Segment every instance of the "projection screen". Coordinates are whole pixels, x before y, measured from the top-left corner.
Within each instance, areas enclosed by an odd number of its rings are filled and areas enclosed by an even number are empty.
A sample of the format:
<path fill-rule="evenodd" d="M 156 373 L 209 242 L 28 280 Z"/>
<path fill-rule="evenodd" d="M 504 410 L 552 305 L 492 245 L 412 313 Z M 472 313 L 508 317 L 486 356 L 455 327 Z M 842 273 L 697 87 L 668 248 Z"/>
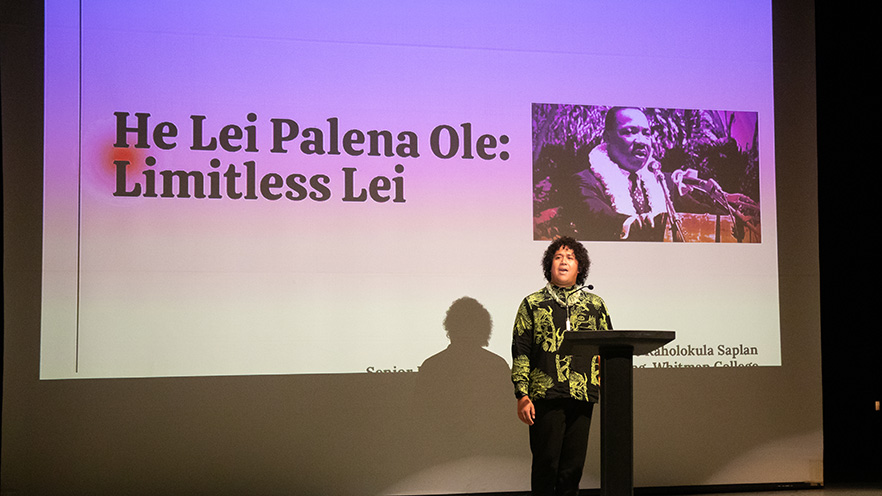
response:
<path fill-rule="evenodd" d="M 769 2 L 431 2 L 427 3 L 291 2 L 224 3 L 141 1 L 51 0 L 45 7 L 45 132 L 41 379 L 412 372 L 449 340 L 436 323 L 459 297 L 473 297 L 488 311 L 498 330 L 510 327 L 520 298 L 546 284 L 538 262 L 550 239 L 567 234 L 583 240 L 593 259 L 588 282 L 608 305 L 615 328 L 675 330 L 678 339 L 652 355 L 635 358 L 635 366 L 645 368 L 780 366 L 771 16 Z M 633 227 L 652 220 L 652 237 L 599 233 L 576 177 L 601 163 L 590 154 L 605 147 L 604 118 L 612 107 L 633 107 L 647 118 L 650 164 L 641 180 L 652 216 L 639 217 Z M 625 176 L 594 170 L 606 197 L 615 205 Z M 510 361 L 510 334 L 496 331 L 486 349 Z"/>

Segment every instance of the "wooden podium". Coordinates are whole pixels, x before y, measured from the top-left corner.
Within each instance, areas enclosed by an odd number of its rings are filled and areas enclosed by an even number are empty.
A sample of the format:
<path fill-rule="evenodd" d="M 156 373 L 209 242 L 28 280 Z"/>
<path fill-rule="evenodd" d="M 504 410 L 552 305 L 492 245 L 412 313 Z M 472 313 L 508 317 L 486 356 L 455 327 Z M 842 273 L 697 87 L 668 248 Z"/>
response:
<path fill-rule="evenodd" d="M 571 355 L 601 355 L 601 399 L 600 403 L 601 421 L 601 496 L 633 496 L 633 356 L 648 353 L 675 339 L 675 331 L 664 331 L 616 330 L 612 331 L 571 331 L 566 333 L 559 353 Z"/>

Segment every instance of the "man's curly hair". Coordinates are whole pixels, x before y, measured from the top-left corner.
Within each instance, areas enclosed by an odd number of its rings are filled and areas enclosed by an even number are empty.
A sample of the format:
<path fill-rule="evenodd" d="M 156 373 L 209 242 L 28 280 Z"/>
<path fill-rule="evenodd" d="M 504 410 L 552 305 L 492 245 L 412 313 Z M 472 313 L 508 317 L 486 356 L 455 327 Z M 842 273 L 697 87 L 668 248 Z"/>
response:
<path fill-rule="evenodd" d="M 584 285 L 590 266 L 590 259 L 586 248 L 579 242 L 571 237 L 565 236 L 557 238 L 549 245 L 544 254 L 542 262 L 543 272 L 547 281 L 551 282 L 551 272 L 553 259 L 556 252 L 563 247 L 571 249 L 574 253 L 578 266 L 578 273 L 575 284 Z"/>

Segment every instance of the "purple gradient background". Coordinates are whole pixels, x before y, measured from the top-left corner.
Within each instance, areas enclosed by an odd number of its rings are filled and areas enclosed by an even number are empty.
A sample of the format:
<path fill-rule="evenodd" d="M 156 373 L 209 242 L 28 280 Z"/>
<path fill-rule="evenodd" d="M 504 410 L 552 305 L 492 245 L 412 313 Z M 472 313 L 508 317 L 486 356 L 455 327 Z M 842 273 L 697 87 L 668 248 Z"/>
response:
<path fill-rule="evenodd" d="M 42 378 L 119 377 L 363 372 L 368 368 L 413 368 L 448 343 L 440 324 L 449 305 L 464 294 L 476 298 L 490 311 L 496 326 L 488 349 L 508 359 L 511 321 L 520 298 L 544 284 L 537 264 L 546 243 L 532 241 L 531 103 L 546 102 L 740 110 L 759 113 L 763 242 L 752 246 L 688 246 L 587 243 L 594 263 L 589 281 L 609 305 L 618 329 L 676 329 L 680 345 L 744 344 L 761 348 L 760 365 L 780 365 L 777 291 L 771 37 L 770 11 L 766 2 L 544 3 L 540 6 L 461 2 L 437 4 L 325 2 L 320 5 L 135 2 L 128 4 L 82 1 L 82 90 L 78 87 L 77 2 L 51 1 L 46 4 L 46 116 Z M 157 158 L 157 169 L 208 170 L 211 158 L 238 165 L 254 159 L 260 172 L 327 174 L 333 197 L 327 201 L 136 198 L 113 198 L 114 177 L 108 163 L 115 134 L 115 112 L 151 112 L 150 125 L 169 120 L 179 127 L 176 149 L 137 151 Z M 339 118 L 341 129 L 412 131 L 418 136 L 420 157 L 306 156 L 289 144 L 289 154 L 271 154 L 269 118 L 287 118 L 325 130 L 329 116 Z M 439 159 L 432 154 L 428 139 L 435 125 L 458 126 L 469 121 L 475 134 L 507 135 L 509 160 Z M 206 115 L 206 132 L 230 123 L 245 126 L 248 112 L 257 113 L 257 152 L 191 151 L 190 114 Z M 342 203 L 342 167 L 356 167 L 361 185 L 374 175 L 395 176 L 394 165 L 403 164 L 406 203 Z"/>

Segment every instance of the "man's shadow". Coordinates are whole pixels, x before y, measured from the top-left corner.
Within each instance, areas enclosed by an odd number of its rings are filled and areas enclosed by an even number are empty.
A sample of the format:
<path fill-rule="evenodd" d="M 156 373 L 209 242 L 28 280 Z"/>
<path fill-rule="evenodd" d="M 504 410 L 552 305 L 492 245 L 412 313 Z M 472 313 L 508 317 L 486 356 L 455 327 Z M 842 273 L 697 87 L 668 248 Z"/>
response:
<path fill-rule="evenodd" d="M 492 331 L 492 320 L 488 311 L 474 298 L 463 297 L 453 302 L 447 312 L 443 324 L 450 342 L 447 348 L 426 359 L 420 367 L 416 382 L 414 411 L 418 433 L 417 438 L 423 441 L 423 460 L 436 462 L 479 455 L 511 455 L 512 446 L 520 446 L 522 439 L 513 439 L 512 432 L 517 432 L 518 424 L 516 416 L 513 389 L 510 379 L 511 369 L 503 358 L 485 349 Z"/>

